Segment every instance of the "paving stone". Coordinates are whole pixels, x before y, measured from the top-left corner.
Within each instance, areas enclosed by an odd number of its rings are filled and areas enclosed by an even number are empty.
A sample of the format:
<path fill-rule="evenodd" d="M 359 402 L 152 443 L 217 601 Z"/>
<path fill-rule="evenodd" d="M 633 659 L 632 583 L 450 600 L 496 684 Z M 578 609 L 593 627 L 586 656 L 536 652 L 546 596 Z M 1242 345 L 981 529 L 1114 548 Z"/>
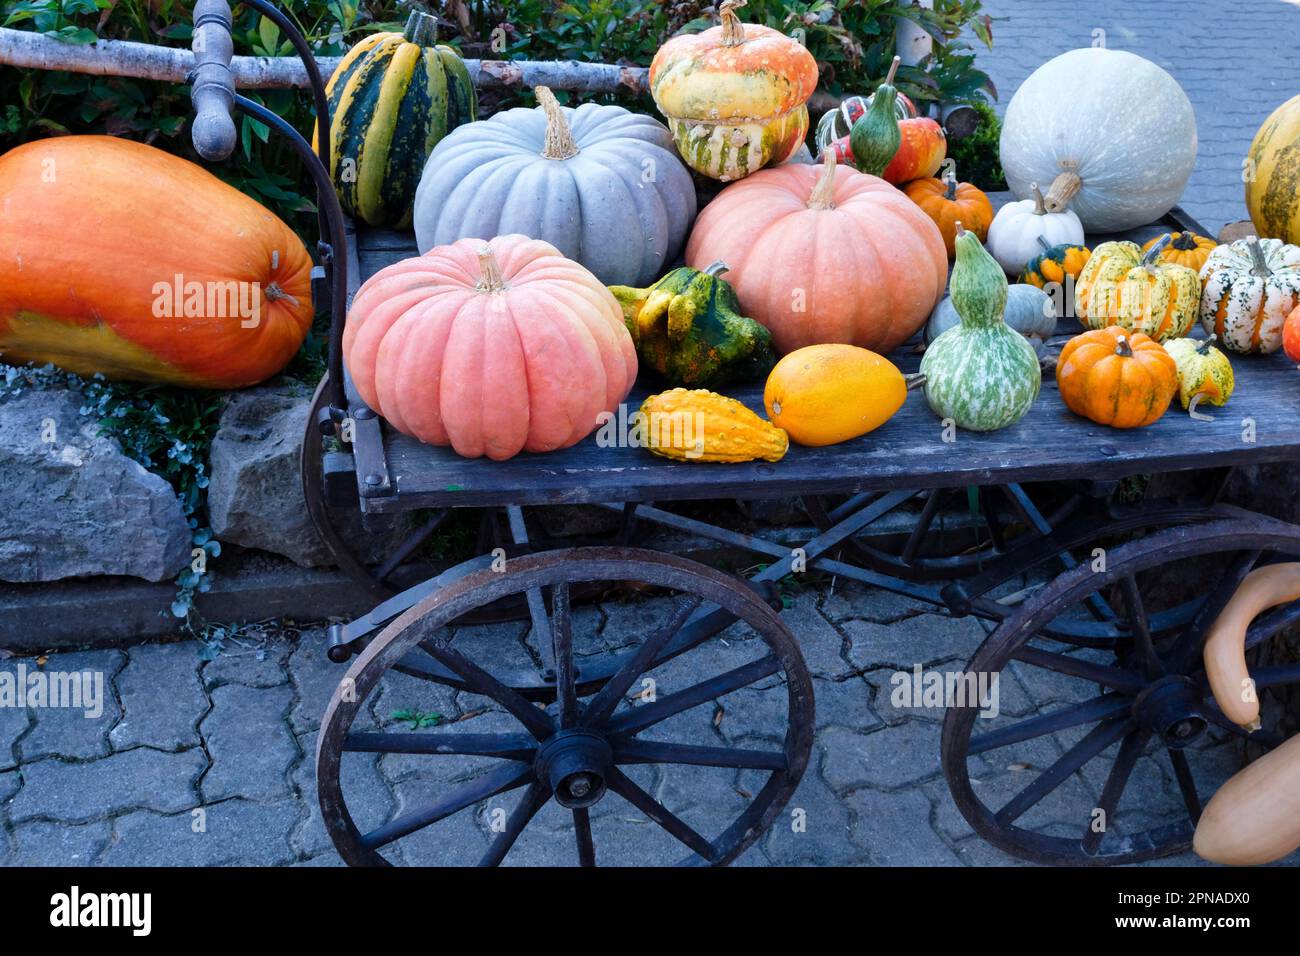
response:
<path fill-rule="evenodd" d="M 28 731 L 32 721 L 27 708 L 14 706 L 0 706 L 0 772 L 17 766 L 18 760 L 15 751 L 15 742 Z M 0 661 L 0 673 L 7 673 L 17 675 L 17 660 L 12 660 Z M 16 676 L 7 679 L 17 681 Z"/>
<path fill-rule="evenodd" d="M 75 678 L 79 686 L 70 691 L 81 699 L 73 706 L 28 706 L 36 724 L 17 746 L 24 762 L 53 756 L 86 760 L 110 753 L 109 732 L 122 713 L 113 691 L 113 678 L 126 660 L 120 651 L 93 651 L 50 655 L 45 665 L 39 669 L 51 681 Z M 37 669 L 28 661 L 29 676 Z M 68 693 L 68 685 L 64 685 L 62 693 Z"/>
<path fill-rule="evenodd" d="M 348 671 L 348 664 L 335 664 L 326 657 L 327 645 L 323 630 L 303 632 L 289 658 L 288 666 L 290 681 L 298 696 L 291 711 L 290 722 L 295 733 L 302 734 L 318 729 L 327 706 L 335 690 Z"/>
<path fill-rule="evenodd" d="M 913 721 L 893 727 L 886 727 L 864 735 L 836 735 L 836 745 L 830 747 L 821 742 L 831 730 L 819 736 L 817 747 L 823 754 L 823 770 L 832 786 L 845 789 L 861 786 L 869 786 L 881 789 L 893 789 L 917 783 L 939 773 L 939 728 L 927 722 Z"/>
<path fill-rule="evenodd" d="M 34 822 L 16 827 L 14 835 L 17 848 L 10 865 L 39 867 L 86 866 L 96 863 L 99 855 L 111 840 L 111 829 L 108 821 L 97 821 L 82 825 L 74 825 Z"/>
<path fill-rule="evenodd" d="M 836 579 L 833 591 L 821 600 L 821 610 L 830 620 L 841 623 L 855 618 L 885 624 L 935 610 L 933 605 L 902 595 L 842 579 Z"/>
<path fill-rule="evenodd" d="M 870 687 L 858 676 L 839 681 L 832 681 L 813 678 L 816 716 L 815 727 L 819 732 L 829 727 L 849 728 L 859 731 L 868 731 L 882 726 L 882 720 L 870 710 Z"/>
<path fill-rule="evenodd" d="M 871 695 L 871 708 L 886 724 L 897 724 L 913 718 L 938 722 L 943 721 L 947 708 L 945 704 L 935 706 L 926 682 L 929 674 L 937 674 L 944 680 L 940 700 L 947 700 L 949 679 L 953 681 L 954 693 L 966 694 L 965 672 L 963 663 L 955 663 L 922 671 L 920 687 L 918 691 L 915 669 L 909 670 L 888 668 L 869 671 L 864 675 Z M 989 679 L 981 692 L 978 679 L 974 691 L 979 701 L 987 701 L 996 686 L 996 693 L 981 713 L 1016 715 L 1026 715 L 1036 711 L 1033 704 L 1020 686 L 1013 680 L 1004 680 L 1000 674 L 995 683 Z"/>
<path fill-rule="evenodd" d="M 296 645 L 288 640 L 276 640 L 268 639 L 244 646 L 228 641 L 217 658 L 206 663 L 202 670 L 203 683 L 209 688 L 229 683 L 237 683 L 252 687 L 267 688 L 278 686 L 288 681 L 287 662 Z"/>
<path fill-rule="evenodd" d="M 486 806 L 488 812 L 500 808 L 507 818 L 518 798 L 519 790 L 493 797 L 474 807 L 467 808 L 398 840 L 380 851 L 384 856 L 414 866 L 459 866 L 476 864 L 490 846 L 490 836 L 479 820 L 480 810 Z M 425 807 L 473 779 L 473 776 L 463 774 L 453 781 L 429 773 L 407 775 L 392 786 L 397 803 L 392 817 L 398 818 Z M 486 772 L 487 766 L 480 763 L 476 775 Z"/>
<path fill-rule="evenodd" d="M 844 677 L 852 673 L 852 668 L 842 654 L 846 642 L 843 635 L 817 610 L 817 593 L 809 591 L 795 597 L 791 606 L 781 612 L 780 618 L 793 634 L 810 673 L 815 676 L 830 678 Z"/>
<path fill-rule="evenodd" d="M 169 815 L 140 811 L 125 815 L 114 820 L 114 840 L 100 862 L 110 866 L 277 866 L 289 863 L 294 857 L 288 842 L 289 834 L 299 819 L 301 808 L 296 799 L 263 804 L 238 798 L 204 806 L 202 815 L 192 812 Z"/>
<path fill-rule="evenodd" d="M 843 628 L 850 641 L 848 656 L 854 667 L 860 671 L 886 666 L 910 670 L 917 662 L 926 665 L 943 660 L 956 659 L 965 663 L 985 639 L 985 633 L 975 617 L 952 618 L 935 614 L 924 614 L 888 625 L 865 621 L 848 621 Z"/>
<path fill-rule="evenodd" d="M 841 865 L 866 865 L 865 853 L 851 841 L 852 819 L 849 810 L 816 772 L 806 772 L 792 798 L 776 819 L 771 829 L 762 839 L 765 854 L 776 866 Z M 756 781 L 746 781 L 742 775 L 742 785 L 749 789 L 756 785 Z"/>
<path fill-rule="evenodd" d="M 1022 867 L 1035 866 L 1032 862 L 1009 855 L 979 837 L 975 836 L 962 841 L 956 845 L 955 852 L 959 860 L 964 864 L 971 867 L 1017 866 Z"/>
<path fill-rule="evenodd" d="M 206 712 L 209 704 L 198 675 L 199 661 L 197 641 L 176 644 L 140 646 L 130 650 L 128 660 L 116 681 L 124 711 L 122 719 L 111 731 L 110 739 L 115 749 L 121 750 L 140 744 L 166 750 L 175 750 L 200 744 L 197 724 Z"/>
<path fill-rule="evenodd" d="M 855 815 L 850 837 L 866 851 L 872 865 L 926 867 L 960 865 L 961 859 L 939 836 L 929 824 L 931 804 L 921 791 L 913 789 L 889 794 L 861 791 L 850 796 L 846 802 Z"/>
<path fill-rule="evenodd" d="M 0 772 L 0 805 L 7 803 L 18 791 L 22 787 L 21 773 L 15 769 L 7 772 Z"/>
<path fill-rule="evenodd" d="M 361 833 L 368 832 L 393 817 L 394 800 L 378 769 L 378 755 L 347 752 L 341 756 L 340 777 L 349 812 Z M 311 734 L 299 741 L 306 756 L 293 771 L 291 778 L 301 801 L 300 806 L 307 817 L 295 828 L 292 843 L 300 855 L 310 857 L 322 852 L 334 851 L 334 845 L 324 826 L 316 784 L 316 734 Z"/>
<path fill-rule="evenodd" d="M 166 753 L 146 748 L 137 748 L 87 762 L 66 762 L 54 759 L 36 761 L 23 766 L 24 786 L 10 803 L 10 820 L 15 824 L 29 819 L 46 818 L 73 822 L 101 818 L 135 807 L 167 812 L 176 812 L 198 805 L 194 786 L 207 761 L 201 750 L 194 749 L 177 753 Z"/>
<path fill-rule="evenodd" d="M 605 619 L 600 606 L 595 604 L 579 604 L 571 607 L 571 625 L 572 639 L 575 657 L 579 658 L 605 654 L 612 648 L 603 634 Z M 537 663 L 544 659 L 535 634 L 530 626 L 524 624 L 525 632 L 523 640 L 531 661 Z M 629 632 L 624 632 L 621 637 L 628 642 L 633 641 L 633 635 Z M 640 635 L 638 642 L 645 635 Z"/>
<path fill-rule="evenodd" d="M 287 776 L 290 767 L 299 756 L 299 750 L 285 720 L 292 696 L 291 688 L 254 689 L 238 685 L 225 685 L 212 691 L 212 709 L 200 725 L 213 765 L 203 779 L 201 788 L 206 804 L 234 796 L 266 801 L 293 795 Z"/>

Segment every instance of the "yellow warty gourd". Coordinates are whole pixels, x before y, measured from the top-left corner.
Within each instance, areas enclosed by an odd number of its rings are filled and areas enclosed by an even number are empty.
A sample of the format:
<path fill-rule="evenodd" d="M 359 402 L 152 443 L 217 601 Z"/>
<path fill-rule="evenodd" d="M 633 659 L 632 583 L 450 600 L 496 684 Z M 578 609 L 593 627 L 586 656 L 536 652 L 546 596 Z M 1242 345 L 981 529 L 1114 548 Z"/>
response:
<path fill-rule="evenodd" d="M 678 461 L 742 462 L 760 459 L 772 462 L 778 461 L 788 452 L 789 440 L 786 432 L 761 418 L 738 401 L 707 390 L 677 388 L 646 398 L 640 409 L 648 449 L 655 454 Z"/>

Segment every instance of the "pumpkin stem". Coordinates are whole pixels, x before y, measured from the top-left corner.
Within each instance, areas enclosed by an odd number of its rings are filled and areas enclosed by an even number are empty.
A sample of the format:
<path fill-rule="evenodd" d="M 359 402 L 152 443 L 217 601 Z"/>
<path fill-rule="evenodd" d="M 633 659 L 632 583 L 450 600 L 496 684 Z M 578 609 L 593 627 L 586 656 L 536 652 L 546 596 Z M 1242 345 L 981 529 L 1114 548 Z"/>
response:
<path fill-rule="evenodd" d="M 437 37 L 437 27 L 438 21 L 436 17 L 426 12 L 413 9 L 409 16 L 403 32 L 404 39 L 421 47 L 427 47 L 435 45 Z"/>
<path fill-rule="evenodd" d="M 1036 240 L 1045 253 L 1051 254 L 1053 247 L 1042 234 L 1036 235 Z"/>
<path fill-rule="evenodd" d="M 945 171 L 942 178 L 945 188 L 944 198 L 949 201 L 955 201 L 956 197 L 957 181 L 955 173 L 955 166 L 949 166 Z"/>
<path fill-rule="evenodd" d="M 1208 355 L 1209 350 L 1213 344 L 1217 341 L 1217 334 L 1212 334 L 1197 346 L 1197 351 L 1199 355 L 1204 356 Z"/>
<path fill-rule="evenodd" d="M 286 292 L 277 283 L 273 282 L 266 287 L 264 295 L 267 300 L 271 302 L 282 300 L 288 300 L 296 306 L 299 305 L 299 300 L 294 296 Z"/>
<path fill-rule="evenodd" d="M 895 55 L 882 85 L 893 85 L 896 74 L 901 61 L 901 56 Z"/>
<path fill-rule="evenodd" d="M 833 197 L 835 186 L 835 176 L 837 160 L 834 150 L 827 150 L 824 155 L 824 164 L 821 176 L 813 188 L 807 203 L 807 208 L 819 210 L 834 208 Z"/>
<path fill-rule="evenodd" d="M 1190 251 L 1195 249 L 1197 245 L 1197 238 L 1194 233 L 1186 232 L 1173 233 L 1173 238 L 1171 244 L 1174 249 L 1181 251 Z"/>
<path fill-rule="evenodd" d="M 1067 208 L 1070 201 L 1082 187 L 1083 182 L 1078 173 L 1078 162 L 1067 160 L 1060 163 L 1062 171 L 1055 179 L 1050 188 L 1045 200 L 1047 211 L 1052 212 L 1062 212 Z"/>
<path fill-rule="evenodd" d="M 1118 337 L 1115 350 L 1116 355 L 1124 357 L 1133 357 L 1133 352 L 1126 336 L 1122 335 Z"/>
<path fill-rule="evenodd" d="M 1140 265 L 1148 270 L 1154 270 L 1158 262 L 1160 256 L 1170 244 L 1173 236 L 1169 233 L 1165 233 L 1143 254 Z"/>
<path fill-rule="evenodd" d="M 543 150 L 541 154 L 545 159 L 566 160 L 577 155 L 579 151 L 568 123 L 563 114 L 562 108 L 549 88 L 545 86 L 537 86 L 534 91 L 538 101 L 546 115 L 547 123 Z"/>
<path fill-rule="evenodd" d="M 1263 278 L 1267 278 L 1273 274 L 1266 261 L 1264 252 L 1257 236 L 1250 236 L 1245 239 L 1253 265 L 1251 271 L 1252 275 Z"/>
<path fill-rule="evenodd" d="M 966 231 L 961 221 L 959 220 L 955 222 L 955 236 L 959 237 L 965 234 Z"/>
<path fill-rule="evenodd" d="M 722 31 L 722 46 L 727 47 L 741 45 L 745 40 L 744 26 L 734 10 L 747 6 L 747 0 L 723 0 L 719 8 Z"/>
<path fill-rule="evenodd" d="M 480 278 L 475 287 L 478 291 L 490 294 L 500 292 L 507 288 L 498 262 L 493 251 L 489 245 L 485 244 L 478 251 Z"/>
<path fill-rule="evenodd" d="M 1213 416 L 1198 411 L 1198 406 L 1209 396 L 1204 392 L 1200 392 L 1193 396 L 1189 405 L 1188 412 L 1189 416 L 1194 420 L 1201 421 L 1214 421 Z"/>
<path fill-rule="evenodd" d="M 1044 197 L 1040 189 L 1038 184 L 1035 182 L 1030 184 L 1031 191 L 1035 204 L 1033 214 L 1039 216 L 1045 215 L 1047 211 L 1046 209 Z"/>
<path fill-rule="evenodd" d="M 927 376 L 919 372 L 904 375 L 906 391 L 911 391 L 922 387 L 926 384 Z"/>
<path fill-rule="evenodd" d="M 724 260 L 717 260 L 701 271 L 705 274 L 712 277 L 718 277 L 731 270 Z"/>

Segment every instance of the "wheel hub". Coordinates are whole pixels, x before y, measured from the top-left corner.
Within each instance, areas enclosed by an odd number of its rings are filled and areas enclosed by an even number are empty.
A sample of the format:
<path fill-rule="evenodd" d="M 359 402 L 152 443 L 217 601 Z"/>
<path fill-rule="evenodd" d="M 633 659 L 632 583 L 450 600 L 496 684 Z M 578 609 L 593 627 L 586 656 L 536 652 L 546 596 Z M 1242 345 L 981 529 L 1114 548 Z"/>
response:
<path fill-rule="evenodd" d="M 1133 716 L 1141 727 L 1159 735 L 1167 747 L 1181 750 L 1200 737 L 1206 729 L 1208 723 L 1200 714 L 1199 698 L 1194 680 L 1184 675 L 1167 675 L 1152 683 L 1134 699 Z"/>
<path fill-rule="evenodd" d="M 606 790 L 606 776 L 612 761 L 612 750 L 602 735 L 589 730 L 570 729 L 561 731 L 550 738 L 539 748 L 535 763 L 538 779 L 551 789 L 558 803 L 570 809 L 579 809 L 592 806 L 602 798 Z"/>

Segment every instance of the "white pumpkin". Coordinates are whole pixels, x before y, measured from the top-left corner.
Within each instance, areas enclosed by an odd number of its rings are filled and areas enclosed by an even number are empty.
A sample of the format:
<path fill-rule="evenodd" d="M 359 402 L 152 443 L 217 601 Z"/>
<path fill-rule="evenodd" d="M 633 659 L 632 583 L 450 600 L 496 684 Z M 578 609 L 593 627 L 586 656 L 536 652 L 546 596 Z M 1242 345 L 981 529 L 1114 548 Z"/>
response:
<path fill-rule="evenodd" d="M 1178 203 L 1195 163 L 1197 143 L 1195 116 L 1189 99 L 1175 80 L 1164 69 L 1133 53 L 1096 47 L 1069 51 L 1040 66 L 1017 90 L 1006 110 L 1000 142 L 1001 160 L 1009 187 L 1018 197 L 1028 197 L 1031 182 L 1052 183 L 1046 197 L 1049 212 L 1071 207 L 1089 232 L 1117 232 L 1155 221 Z"/>
<path fill-rule="evenodd" d="M 1021 274 L 1029 260 L 1038 255 L 1043 249 L 1040 240 L 1045 241 L 1049 247 L 1057 244 L 1084 245 L 1084 230 L 1078 216 L 1072 211 L 1047 212 L 1044 198 L 1036 183 L 1030 183 L 1032 198 L 1007 203 L 999 210 L 990 226 L 985 246 L 1007 274 L 1014 277 Z"/>

